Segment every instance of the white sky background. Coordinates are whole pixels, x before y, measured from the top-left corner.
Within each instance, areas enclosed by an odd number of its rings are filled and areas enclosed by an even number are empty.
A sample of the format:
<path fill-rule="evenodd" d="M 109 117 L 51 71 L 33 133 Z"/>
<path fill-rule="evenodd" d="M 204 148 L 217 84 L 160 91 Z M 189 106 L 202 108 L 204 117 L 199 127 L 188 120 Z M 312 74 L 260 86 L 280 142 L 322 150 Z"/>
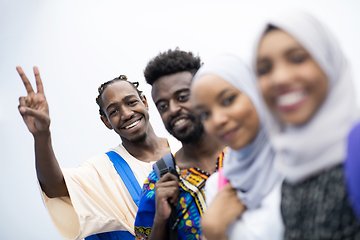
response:
<path fill-rule="evenodd" d="M 352 64 L 356 91 L 360 95 L 360 71 L 358 67 L 360 63 L 360 0 L 304 0 L 296 2 L 275 0 L 229 1 L 224 0 L 219 3 L 207 0 L 179 1 L 118 1 L 90 1 L 0 0 L 0 178 L 0 239 L 26 239 L 35 240 L 62 239 L 54 227 L 41 200 L 34 165 L 33 137 L 28 131 L 17 109 L 19 97 L 27 93 L 15 69 L 17 65 L 22 66 L 32 83 L 35 84 L 32 68 L 35 64 L 39 67 L 50 108 L 52 138 L 56 155 L 62 167 L 75 167 L 91 156 L 102 153 L 120 143 L 118 135 L 108 130 L 99 119 L 98 108 L 95 102 L 97 88 L 100 84 L 123 73 L 131 80 L 140 82 L 140 89 L 144 90 L 150 105 L 151 122 L 159 136 L 168 136 L 150 96 L 150 87 L 145 84 L 143 70 L 147 62 L 161 51 L 176 47 L 199 54 L 204 62 L 224 51 L 237 53 L 247 58 L 252 50 L 252 40 L 265 16 L 271 13 L 292 8 L 306 10 L 322 20 L 337 36 L 345 53 Z"/>

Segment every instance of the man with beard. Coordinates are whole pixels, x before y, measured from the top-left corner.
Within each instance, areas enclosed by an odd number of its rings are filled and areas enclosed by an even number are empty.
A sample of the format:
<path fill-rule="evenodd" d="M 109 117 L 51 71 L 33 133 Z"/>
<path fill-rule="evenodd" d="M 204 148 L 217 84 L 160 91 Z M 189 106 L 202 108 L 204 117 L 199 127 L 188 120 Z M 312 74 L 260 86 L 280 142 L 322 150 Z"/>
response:
<path fill-rule="evenodd" d="M 126 76 L 122 75 L 101 85 L 98 90 L 99 94 L 96 101 L 99 106 L 100 116 L 107 128 L 112 129 L 120 136 L 122 143 L 106 153 L 98 155 L 82 163 L 78 168 L 68 169 L 61 169 L 53 151 L 51 142 L 49 109 L 38 68 L 34 67 L 37 89 L 36 94 L 21 67 L 17 67 L 18 72 L 22 79 L 28 94 L 26 97 L 20 97 L 19 111 L 26 125 L 34 137 L 35 145 L 36 169 L 39 183 L 43 192 L 44 202 L 55 225 L 61 236 L 67 239 L 81 239 L 85 237 L 90 240 L 103 239 L 134 239 L 134 221 L 138 206 L 138 200 L 141 189 L 141 185 L 151 170 L 152 163 L 169 152 L 175 153 L 180 146 L 179 141 L 157 137 L 149 121 L 148 105 L 146 99 L 137 88 L 138 84 L 127 81 Z"/>
<path fill-rule="evenodd" d="M 144 72 L 146 80 L 152 87 L 152 97 L 165 125 L 166 129 L 175 137 L 182 142 L 183 146 L 174 156 L 175 166 L 178 176 L 168 173 L 160 178 L 152 171 L 145 182 L 143 187 L 138 211 L 135 222 L 135 229 L 136 239 L 152 239 L 160 240 L 169 238 L 169 232 L 180 239 L 201 239 L 200 218 L 206 208 L 204 194 L 204 186 L 208 177 L 222 166 L 223 154 L 224 147 L 206 134 L 199 118 L 194 113 L 194 109 L 190 101 L 190 85 L 194 75 L 201 65 L 200 57 L 196 57 L 190 52 L 186 52 L 175 49 L 160 54 L 149 62 Z M 172 219 L 175 224 L 169 225 L 170 214 Z M 176 213 L 171 211 L 176 205 Z"/>

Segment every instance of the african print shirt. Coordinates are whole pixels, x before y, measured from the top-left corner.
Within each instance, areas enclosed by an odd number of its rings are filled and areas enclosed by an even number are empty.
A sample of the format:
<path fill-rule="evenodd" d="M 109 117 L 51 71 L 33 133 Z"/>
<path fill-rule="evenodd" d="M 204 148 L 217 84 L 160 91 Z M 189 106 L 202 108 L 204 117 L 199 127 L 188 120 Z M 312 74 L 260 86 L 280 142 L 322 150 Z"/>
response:
<path fill-rule="evenodd" d="M 177 226 L 178 230 L 179 240 L 184 240 L 201 239 L 200 219 L 206 209 L 204 188 L 206 180 L 211 175 L 197 168 L 193 168 L 180 170 L 178 166 L 175 167 L 179 175 L 180 187 L 179 200 L 176 209 L 181 220 Z M 152 227 L 155 214 L 155 184 L 158 180 L 155 171 L 152 171 L 144 183 L 140 199 L 139 207 L 135 221 L 135 235 L 137 240 L 148 239 Z M 216 166 L 216 171 L 222 167 L 225 149 L 219 156 Z"/>

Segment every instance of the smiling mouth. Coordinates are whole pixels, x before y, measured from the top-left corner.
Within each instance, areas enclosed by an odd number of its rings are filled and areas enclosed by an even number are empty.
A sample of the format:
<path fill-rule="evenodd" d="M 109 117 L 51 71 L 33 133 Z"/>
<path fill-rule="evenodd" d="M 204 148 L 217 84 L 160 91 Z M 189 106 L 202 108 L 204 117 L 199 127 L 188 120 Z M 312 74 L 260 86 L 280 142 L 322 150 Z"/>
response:
<path fill-rule="evenodd" d="M 232 139 L 235 135 L 237 131 L 237 129 L 232 129 L 232 130 L 227 132 L 224 134 L 223 134 L 221 138 L 223 139 L 223 141 L 227 142 Z"/>
<path fill-rule="evenodd" d="M 305 99 L 306 95 L 306 94 L 304 91 L 300 90 L 299 91 L 295 91 L 284 94 L 276 98 L 276 104 L 278 107 L 283 109 L 286 110 L 286 109 L 295 107 L 299 104 Z"/>
<path fill-rule="evenodd" d="M 174 123 L 174 126 L 178 126 L 181 125 L 184 121 L 185 123 L 185 119 L 183 118 L 181 119 L 180 119 Z"/>
<path fill-rule="evenodd" d="M 123 128 L 128 129 L 129 129 L 135 126 L 139 123 L 141 119 L 138 120 L 129 125 Z"/>

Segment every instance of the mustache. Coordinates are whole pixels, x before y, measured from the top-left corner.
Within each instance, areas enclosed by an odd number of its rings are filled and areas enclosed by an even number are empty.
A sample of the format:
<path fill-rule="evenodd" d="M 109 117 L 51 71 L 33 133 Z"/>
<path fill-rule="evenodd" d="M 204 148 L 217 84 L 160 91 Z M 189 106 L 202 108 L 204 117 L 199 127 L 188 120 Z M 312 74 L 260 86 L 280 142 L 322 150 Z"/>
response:
<path fill-rule="evenodd" d="M 197 118 L 195 114 L 191 113 L 181 113 L 181 112 L 175 115 L 171 115 L 169 118 L 169 121 L 167 123 L 168 127 L 172 127 L 172 124 L 170 124 L 174 121 L 173 120 L 181 116 L 186 116 L 191 120 L 196 120 Z"/>

